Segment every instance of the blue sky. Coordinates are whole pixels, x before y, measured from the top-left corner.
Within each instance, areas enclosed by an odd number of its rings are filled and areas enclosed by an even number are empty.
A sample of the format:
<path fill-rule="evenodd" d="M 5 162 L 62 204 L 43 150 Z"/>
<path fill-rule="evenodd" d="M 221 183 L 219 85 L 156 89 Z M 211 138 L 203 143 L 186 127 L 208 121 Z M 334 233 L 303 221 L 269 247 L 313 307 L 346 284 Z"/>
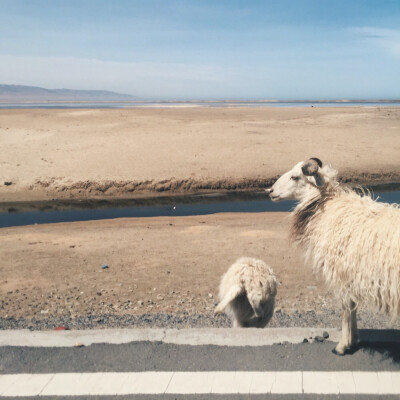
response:
<path fill-rule="evenodd" d="M 110 0 L 57 0 L 0 0 L 0 83 L 33 85 L 52 88 L 103 89 L 132 94 L 145 99 L 287 99 L 400 98 L 400 0 L 280 0 L 272 1 L 146 0 L 140 1 Z"/>

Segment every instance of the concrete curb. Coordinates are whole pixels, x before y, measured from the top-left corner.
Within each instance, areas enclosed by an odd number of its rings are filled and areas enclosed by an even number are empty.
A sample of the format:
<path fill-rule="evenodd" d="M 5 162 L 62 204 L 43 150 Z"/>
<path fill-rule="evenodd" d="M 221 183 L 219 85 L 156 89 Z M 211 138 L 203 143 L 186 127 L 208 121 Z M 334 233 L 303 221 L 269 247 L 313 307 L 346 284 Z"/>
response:
<path fill-rule="evenodd" d="M 248 329 L 216 328 L 199 328 L 197 329 L 111 329 L 89 330 L 43 331 L 15 330 L 8 330 L 0 331 L 0 346 L 52 347 L 72 347 L 79 344 L 86 346 L 97 343 L 119 344 L 142 341 L 160 342 L 181 345 L 207 345 L 230 346 L 262 346 L 285 342 L 294 343 L 301 343 L 305 338 L 309 339 L 322 335 L 324 331 L 329 332 L 329 340 L 338 341 L 340 334 L 339 330 L 335 329 L 311 328 L 276 328 L 258 329 L 252 328 Z"/>
<path fill-rule="evenodd" d="M 240 347 L 245 346 L 263 346 L 286 342 L 291 343 L 301 343 L 306 337 L 310 342 L 317 336 L 323 336 L 324 331 L 329 333 L 328 341 L 338 342 L 341 335 L 340 330 L 331 328 L 268 328 L 264 329 L 216 328 L 178 329 L 108 329 L 86 330 L 44 331 L 14 330 L 0 330 L 0 346 L 51 347 L 72 347 L 78 345 L 88 346 L 96 343 L 119 344 L 144 341 L 168 343 L 180 345 L 210 345 Z M 385 342 L 400 343 L 400 330 L 380 330 L 360 329 L 360 340 L 364 342 Z"/>

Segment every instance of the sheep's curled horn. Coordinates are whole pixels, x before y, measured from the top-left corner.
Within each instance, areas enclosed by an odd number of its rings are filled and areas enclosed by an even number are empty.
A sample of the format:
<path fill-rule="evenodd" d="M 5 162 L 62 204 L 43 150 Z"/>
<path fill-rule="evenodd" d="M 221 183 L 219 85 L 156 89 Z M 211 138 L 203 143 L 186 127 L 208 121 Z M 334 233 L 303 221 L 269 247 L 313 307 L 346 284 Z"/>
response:
<path fill-rule="evenodd" d="M 308 176 L 312 176 L 316 174 L 318 171 L 318 169 L 322 167 L 322 163 L 320 159 L 316 158 L 310 158 L 302 167 L 302 171 L 304 175 Z"/>

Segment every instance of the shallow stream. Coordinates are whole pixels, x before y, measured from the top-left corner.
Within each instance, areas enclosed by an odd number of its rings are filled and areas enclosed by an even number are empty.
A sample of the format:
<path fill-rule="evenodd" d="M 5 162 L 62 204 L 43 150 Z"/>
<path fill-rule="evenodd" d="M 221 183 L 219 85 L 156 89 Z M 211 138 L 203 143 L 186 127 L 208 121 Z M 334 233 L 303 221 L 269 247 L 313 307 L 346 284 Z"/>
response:
<path fill-rule="evenodd" d="M 103 200 L 87 200 L 28 202 L 0 203 L 0 228 L 5 227 L 50 223 L 97 220 L 130 217 L 146 217 L 203 215 L 226 212 L 287 212 L 294 208 L 295 202 L 289 201 L 273 203 L 265 192 L 235 192 L 233 193 L 212 193 L 206 194 L 135 199 Z M 400 203 L 400 184 L 376 187 L 373 192 L 373 197 L 381 201 L 391 203 Z"/>

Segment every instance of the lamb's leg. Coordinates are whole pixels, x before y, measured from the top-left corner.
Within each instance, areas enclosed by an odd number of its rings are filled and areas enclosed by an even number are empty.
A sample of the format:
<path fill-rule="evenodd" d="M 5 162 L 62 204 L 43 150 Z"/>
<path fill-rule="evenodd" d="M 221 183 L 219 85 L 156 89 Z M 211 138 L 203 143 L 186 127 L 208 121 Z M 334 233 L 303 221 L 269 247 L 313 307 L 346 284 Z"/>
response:
<path fill-rule="evenodd" d="M 355 302 L 351 301 L 348 303 L 343 303 L 342 308 L 342 336 L 340 341 L 335 348 L 334 352 L 339 355 L 344 355 L 346 351 L 356 344 L 358 337 L 358 333 L 356 321 L 356 307 Z"/>
<path fill-rule="evenodd" d="M 246 327 L 246 323 L 245 325 L 242 321 L 240 321 L 236 316 L 232 318 L 232 327 L 235 328 L 242 328 Z"/>
<path fill-rule="evenodd" d="M 261 293 L 255 292 L 251 292 L 247 294 L 247 296 L 248 300 L 253 310 L 256 317 L 263 317 L 264 315 L 264 311 L 261 305 L 261 300 L 262 298 Z"/>
<path fill-rule="evenodd" d="M 215 314 L 219 314 L 223 312 L 223 311 L 229 303 L 237 297 L 242 291 L 242 287 L 238 285 L 235 285 L 230 288 L 225 296 L 217 306 L 214 312 Z"/>

